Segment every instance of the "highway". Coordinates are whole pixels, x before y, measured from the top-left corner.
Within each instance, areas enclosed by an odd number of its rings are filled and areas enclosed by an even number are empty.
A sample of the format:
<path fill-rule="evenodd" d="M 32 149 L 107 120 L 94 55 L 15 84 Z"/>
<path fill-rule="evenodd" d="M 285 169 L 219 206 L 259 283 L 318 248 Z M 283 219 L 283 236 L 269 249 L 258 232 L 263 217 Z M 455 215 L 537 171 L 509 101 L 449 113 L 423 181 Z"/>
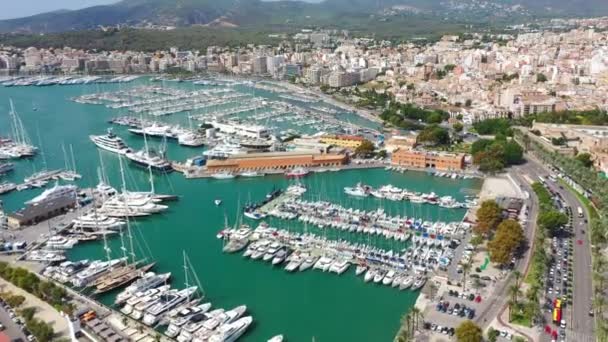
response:
<path fill-rule="evenodd" d="M 588 238 L 588 223 L 589 214 L 584 209 L 584 214 L 582 218 L 578 217 L 577 212 L 578 207 L 585 208 L 575 195 L 559 184 L 547 180 L 547 187 L 553 191 L 559 193 L 567 204 L 572 208 L 573 212 L 574 244 L 573 259 L 573 305 L 565 309 L 565 318 L 567 323 L 566 334 L 568 341 L 590 342 L 595 341 L 594 332 L 594 320 L 588 315 L 592 304 L 592 280 L 591 257 L 591 250 Z M 544 165 L 528 155 L 526 164 L 514 167 L 514 173 L 527 176 L 534 181 L 539 180 L 538 176 L 543 176 L 543 178 L 548 180 L 549 170 Z M 550 339 L 546 334 L 544 336 L 548 342 Z"/>

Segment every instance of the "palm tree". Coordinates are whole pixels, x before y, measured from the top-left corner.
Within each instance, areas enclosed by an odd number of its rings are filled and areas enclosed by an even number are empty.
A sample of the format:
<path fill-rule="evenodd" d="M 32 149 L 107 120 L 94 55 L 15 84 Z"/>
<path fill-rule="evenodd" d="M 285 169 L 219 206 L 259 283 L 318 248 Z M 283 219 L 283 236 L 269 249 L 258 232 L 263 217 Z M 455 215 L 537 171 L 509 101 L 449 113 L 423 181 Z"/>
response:
<path fill-rule="evenodd" d="M 419 319 L 421 314 L 421 310 L 418 307 L 414 306 L 411 311 L 411 313 L 413 320 L 413 325 L 414 329 L 412 330 L 417 330 L 419 326 Z"/>
<path fill-rule="evenodd" d="M 509 322 L 513 321 L 512 320 L 512 315 L 514 308 L 515 307 L 517 303 L 515 302 L 512 299 L 508 301 L 509 315 Z"/>
<path fill-rule="evenodd" d="M 518 298 L 521 293 L 521 292 L 518 286 L 516 285 L 511 285 L 513 286 L 509 287 L 509 291 L 508 291 L 512 301 L 517 305 L 518 303 Z"/>
<path fill-rule="evenodd" d="M 515 278 L 515 284 L 518 288 L 520 286 L 519 282 L 522 276 L 521 272 L 519 270 L 515 270 L 513 273 L 513 275 Z"/>

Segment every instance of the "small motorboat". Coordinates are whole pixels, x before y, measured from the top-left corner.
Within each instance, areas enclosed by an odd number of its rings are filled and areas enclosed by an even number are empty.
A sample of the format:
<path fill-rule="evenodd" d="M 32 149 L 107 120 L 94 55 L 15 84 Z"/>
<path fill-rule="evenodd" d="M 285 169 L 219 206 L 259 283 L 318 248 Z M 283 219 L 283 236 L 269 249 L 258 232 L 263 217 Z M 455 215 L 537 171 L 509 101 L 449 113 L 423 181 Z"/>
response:
<path fill-rule="evenodd" d="M 222 204 L 222 200 L 220 199 L 216 199 L 215 198 L 214 203 L 216 206 L 220 206 Z"/>

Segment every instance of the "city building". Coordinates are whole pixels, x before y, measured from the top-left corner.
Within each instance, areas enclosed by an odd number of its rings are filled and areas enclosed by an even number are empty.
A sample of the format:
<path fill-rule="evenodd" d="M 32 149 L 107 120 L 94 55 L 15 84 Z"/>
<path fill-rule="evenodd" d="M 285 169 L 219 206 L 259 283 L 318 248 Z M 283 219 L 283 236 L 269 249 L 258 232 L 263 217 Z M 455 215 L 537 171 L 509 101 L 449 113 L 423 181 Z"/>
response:
<path fill-rule="evenodd" d="M 350 135 L 325 135 L 318 140 L 322 143 L 330 145 L 335 146 L 351 149 L 355 149 L 360 146 L 365 139 L 363 137 Z"/>
<path fill-rule="evenodd" d="M 465 154 L 459 154 L 438 152 L 434 152 L 417 150 L 400 149 L 392 153 L 391 160 L 391 164 L 394 166 L 398 166 L 407 168 L 424 169 L 432 169 L 446 171 L 457 171 L 464 170 L 465 166 Z"/>
<path fill-rule="evenodd" d="M 37 203 L 38 204 L 30 205 L 13 213 L 8 214 L 8 227 L 15 229 L 25 226 L 33 225 L 42 221 L 55 217 L 64 213 L 71 209 L 75 208 L 77 203 L 75 198 L 72 196 L 66 196 L 57 198 Z"/>

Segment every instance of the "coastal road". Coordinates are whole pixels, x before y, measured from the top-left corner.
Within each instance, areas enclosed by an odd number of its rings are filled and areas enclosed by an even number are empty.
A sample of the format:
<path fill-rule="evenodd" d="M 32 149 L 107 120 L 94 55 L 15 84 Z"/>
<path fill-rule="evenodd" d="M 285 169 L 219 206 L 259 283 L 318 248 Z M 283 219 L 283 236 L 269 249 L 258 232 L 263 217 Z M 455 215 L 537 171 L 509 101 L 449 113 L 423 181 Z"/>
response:
<path fill-rule="evenodd" d="M 490 324 L 495 317 L 499 317 L 499 322 L 504 323 L 500 321 L 500 316 L 506 306 L 509 299 L 508 290 L 512 282 L 510 277 L 498 284 L 496 289 L 491 298 L 486 299 L 487 305 L 486 309 L 474 320 L 485 329 Z M 536 197 L 529 184 L 519 171 L 512 169 L 509 175 L 523 193 L 525 191 L 531 195 L 524 199 L 525 207 L 528 213 L 526 220 L 523 225 L 525 235 L 528 241 L 533 242 L 535 235 L 535 224 L 538 213 L 538 207 Z M 525 274 L 532 252 L 530 248 L 523 257 L 516 262 L 515 269 L 521 272 L 521 274 Z M 517 331 L 521 335 L 525 335 L 521 332 Z"/>
<path fill-rule="evenodd" d="M 591 257 L 591 250 L 587 235 L 588 235 L 588 220 L 589 214 L 584 209 L 582 218 L 578 217 L 577 210 L 578 207 L 585 208 L 575 195 L 564 187 L 547 180 L 547 185 L 551 190 L 560 194 L 568 206 L 572 207 L 573 213 L 574 249 L 573 254 L 574 258 L 573 265 L 573 302 L 571 307 L 567 308 L 566 313 L 566 320 L 567 324 L 566 331 L 568 341 L 594 341 L 594 320 L 588 315 L 592 302 L 592 280 Z M 525 174 L 535 181 L 539 180 L 539 175 L 548 180 L 549 171 L 545 166 L 530 156 L 526 156 L 528 161 L 526 164 L 516 167 L 520 174 Z"/>

